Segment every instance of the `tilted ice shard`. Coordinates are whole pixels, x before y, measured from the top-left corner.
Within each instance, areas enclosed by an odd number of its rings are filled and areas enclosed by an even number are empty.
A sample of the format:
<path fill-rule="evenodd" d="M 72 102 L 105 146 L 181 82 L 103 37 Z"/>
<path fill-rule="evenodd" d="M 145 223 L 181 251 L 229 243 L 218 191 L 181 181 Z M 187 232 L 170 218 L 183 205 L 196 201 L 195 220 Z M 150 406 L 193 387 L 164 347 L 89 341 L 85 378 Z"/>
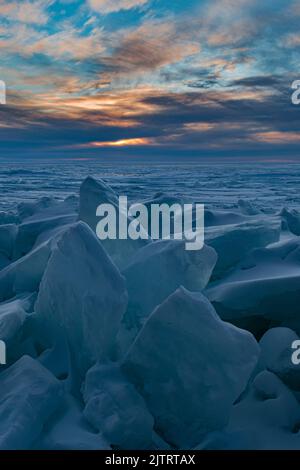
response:
<path fill-rule="evenodd" d="M 91 177 L 87 177 L 83 182 L 80 187 L 80 196 L 79 215 L 79 219 L 87 223 L 95 233 L 97 223 L 99 219 L 96 215 L 96 210 L 99 205 L 105 203 L 110 203 L 116 206 L 118 205 L 118 198 L 115 192 L 104 181 L 100 180 L 96 180 Z"/>
<path fill-rule="evenodd" d="M 181 285 L 192 291 L 200 291 L 206 287 L 217 259 L 214 249 L 205 245 L 200 251 L 186 251 L 185 242 L 178 240 L 163 240 L 152 243 L 138 251 L 130 264 L 123 272 L 126 279 L 129 296 L 129 302 L 127 311 L 122 321 L 122 327 L 119 334 L 119 342 L 121 350 L 125 351 L 134 338 L 146 319 L 156 306 L 162 302 Z"/>
<path fill-rule="evenodd" d="M 200 293 L 192 293 L 181 287 L 158 307 L 150 316 L 128 352 L 122 365 L 122 370 L 135 385 L 144 398 L 155 419 L 155 428 L 167 442 L 179 447 L 188 448 L 198 443 L 201 437 L 214 430 L 221 428 L 227 424 L 232 405 L 244 389 L 251 373 L 256 364 L 259 352 L 258 344 L 252 335 L 220 320 L 209 301 Z"/>
<path fill-rule="evenodd" d="M 40 245 L 40 246 L 33 250 L 23 257 L 9 265 L 0 271 L 0 302 L 14 297 L 15 295 L 26 292 L 35 292 L 38 288 L 52 250 L 52 243 L 50 241 Z"/>
<path fill-rule="evenodd" d="M 115 266 L 90 228 L 82 222 L 78 222 L 67 229 L 57 243 L 57 247 L 53 250 L 41 283 L 35 310 L 43 323 L 45 331 L 52 332 L 55 338 L 56 331 L 64 331 L 67 337 L 74 360 L 79 370 L 83 372 L 99 359 L 103 359 L 110 353 L 121 318 L 126 308 L 127 302 L 127 294 L 124 280 Z"/>
<path fill-rule="evenodd" d="M 74 214 L 66 215 L 47 217 L 42 217 L 37 220 L 32 220 L 26 221 L 19 226 L 14 248 L 14 259 L 17 259 L 21 257 L 30 252 L 30 250 L 38 245 L 37 241 L 42 234 L 45 240 L 45 233 L 51 233 L 51 237 L 53 234 L 55 228 L 57 230 L 66 226 L 76 221 L 76 217 Z"/>
<path fill-rule="evenodd" d="M 123 449 L 138 449 L 149 448 L 152 442 L 153 424 L 153 419 L 146 407 L 144 400 L 138 393 L 135 388 L 123 375 L 118 366 L 113 364 L 105 365 L 98 364 L 88 371 L 83 389 L 83 395 L 86 405 L 84 412 L 85 416 L 92 425 L 103 434 L 109 443 L 115 447 Z"/>
<path fill-rule="evenodd" d="M 102 204 L 110 204 L 115 208 L 117 216 L 117 234 L 119 225 L 118 221 L 119 207 L 119 202 L 118 197 L 116 194 L 107 184 L 100 180 L 96 180 L 90 177 L 85 179 L 80 188 L 80 202 L 79 219 L 87 223 L 95 233 L 96 231 L 96 226 L 100 219 L 96 214 L 98 206 Z M 102 244 L 113 260 L 120 269 L 124 268 L 128 263 L 137 250 L 146 245 L 150 241 L 141 239 L 133 240 L 131 238 L 123 239 L 116 238 L 118 239 L 110 239 L 102 240 Z"/>
<path fill-rule="evenodd" d="M 27 356 L 23 356 L 20 360 L 0 374 L 0 387 L 1 391 L 0 402 L 0 449 L 5 450 L 29 449 L 42 430 L 44 425 L 47 420 L 60 404 L 63 396 L 62 384 L 48 371 L 36 361 Z"/>

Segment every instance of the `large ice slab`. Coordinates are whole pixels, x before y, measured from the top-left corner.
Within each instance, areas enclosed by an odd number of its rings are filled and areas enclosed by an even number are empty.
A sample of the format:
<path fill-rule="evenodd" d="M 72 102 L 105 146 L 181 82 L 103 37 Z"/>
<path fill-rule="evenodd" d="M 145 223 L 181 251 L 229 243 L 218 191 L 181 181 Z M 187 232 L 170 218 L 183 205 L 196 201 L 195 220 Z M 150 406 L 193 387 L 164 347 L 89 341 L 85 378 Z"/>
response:
<path fill-rule="evenodd" d="M 13 255 L 14 259 L 18 259 L 28 253 L 34 248 L 54 237 L 61 230 L 68 225 L 76 221 L 77 217 L 77 209 L 78 201 L 75 196 L 71 196 L 60 202 L 50 198 L 43 198 L 35 203 L 23 203 L 19 207 L 22 222 L 18 226 L 16 238 L 14 245 Z"/>
<path fill-rule="evenodd" d="M 36 220 L 27 220 L 20 225 L 19 225 L 14 248 L 14 259 L 17 259 L 29 253 L 32 248 L 38 246 L 37 241 L 42 234 L 50 234 L 50 236 L 44 238 L 43 242 L 50 238 L 54 234 L 54 230 L 65 227 L 71 223 L 75 222 L 76 218 L 76 214 L 69 214 L 65 215 L 42 217 Z"/>
<path fill-rule="evenodd" d="M 11 449 L 29 449 L 41 432 L 46 421 L 57 408 L 61 402 L 63 394 L 63 390 L 61 385 L 55 377 L 36 361 L 27 356 L 23 356 L 20 360 L 0 374 L 0 387 L 1 391 L 0 400 L 0 449 L 4 450 Z"/>
<path fill-rule="evenodd" d="M 0 302 L 4 301 L 24 292 L 33 292 L 37 291 L 45 269 L 52 250 L 52 242 L 50 241 L 42 244 L 23 257 L 12 263 L 0 271 Z"/>
<path fill-rule="evenodd" d="M 86 403 L 84 415 L 88 420 L 107 440 L 113 448 L 130 449 L 139 449 L 150 448 L 152 440 L 153 426 L 153 419 L 146 407 L 144 400 L 138 393 L 132 384 L 130 384 L 121 372 L 118 365 L 104 365 L 98 364 L 88 371 L 83 389 L 83 396 Z"/>
<path fill-rule="evenodd" d="M 138 251 L 130 264 L 123 272 L 126 279 L 129 296 L 129 303 L 127 311 L 122 321 L 122 327 L 119 334 L 119 342 L 121 348 L 124 352 L 134 338 L 146 319 L 156 306 L 161 303 L 181 285 L 191 291 L 200 291 L 207 285 L 216 262 L 217 256 L 214 249 L 205 245 L 200 251 L 186 251 L 185 242 L 178 240 L 163 240 L 152 243 Z"/>
<path fill-rule="evenodd" d="M 213 430 L 221 428 L 227 424 L 232 406 L 246 386 L 250 375 L 257 362 L 259 348 L 256 341 L 252 335 L 220 320 L 208 300 L 200 293 L 192 293 L 181 287 L 158 307 L 148 319 L 126 356 L 122 365 L 122 369 L 143 396 L 155 420 L 155 428 L 166 441 L 178 447 L 188 448 L 198 443 L 201 437 Z"/>
<path fill-rule="evenodd" d="M 117 231 L 118 229 L 119 199 L 116 193 L 102 180 L 96 180 L 90 177 L 85 179 L 80 188 L 80 197 L 79 220 L 81 220 L 88 224 L 95 233 L 96 231 L 96 227 L 100 219 L 96 214 L 97 209 L 100 204 L 110 204 L 115 207 L 117 218 Z M 127 265 L 137 250 L 146 245 L 150 241 L 142 239 L 132 240 L 131 238 L 123 239 L 116 238 L 118 239 L 110 239 L 102 240 L 102 243 L 105 249 L 119 268 L 122 269 Z"/>
<path fill-rule="evenodd" d="M 76 364 L 81 372 L 90 367 L 98 359 L 104 358 L 110 353 L 121 318 L 126 308 L 127 302 L 127 294 L 124 280 L 115 266 L 90 228 L 82 222 L 78 222 L 67 229 L 59 240 L 50 258 L 41 283 L 35 310 L 44 326 L 45 331 L 49 331 L 55 337 L 57 330 L 65 332 Z"/>
<path fill-rule="evenodd" d="M 96 226 L 99 220 L 96 214 L 97 207 L 101 204 L 106 203 L 110 203 L 117 207 L 118 203 L 118 198 L 115 192 L 104 181 L 100 180 L 96 180 L 91 177 L 87 177 L 83 182 L 80 187 L 80 196 L 79 215 L 79 219 L 83 221 L 89 225 L 94 232 L 96 232 Z"/>

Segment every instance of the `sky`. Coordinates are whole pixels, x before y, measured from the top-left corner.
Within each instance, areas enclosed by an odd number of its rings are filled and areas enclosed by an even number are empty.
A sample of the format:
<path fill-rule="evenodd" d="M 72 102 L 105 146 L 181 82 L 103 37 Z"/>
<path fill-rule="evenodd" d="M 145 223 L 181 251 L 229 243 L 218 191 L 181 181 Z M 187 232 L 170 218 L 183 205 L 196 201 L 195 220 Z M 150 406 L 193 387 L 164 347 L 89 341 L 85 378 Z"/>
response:
<path fill-rule="evenodd" d="M 300 78 L 300 0 L 36 0 L 14 1 L 0 0 L 0 79 L 7 84 L 7 105 L 0 105 L 0 158 L 120 158 L 125 160 L 150 158 L 214 160 L 219 159 L 290 161 L 300 159 L 300 107 L 291 104 L 292 82 Z"/>

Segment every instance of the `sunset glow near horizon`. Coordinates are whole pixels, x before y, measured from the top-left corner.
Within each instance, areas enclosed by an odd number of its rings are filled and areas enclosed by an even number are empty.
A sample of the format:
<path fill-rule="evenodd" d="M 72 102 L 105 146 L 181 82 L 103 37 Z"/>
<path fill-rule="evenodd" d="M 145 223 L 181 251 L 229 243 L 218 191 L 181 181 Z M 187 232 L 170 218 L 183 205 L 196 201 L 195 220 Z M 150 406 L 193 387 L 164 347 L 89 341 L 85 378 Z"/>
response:
<path fill-rule="evenodd" d="M 192 157 L 206 158 L 219 157 L 255 158 L 259 161 L 300 160 L 299 143 L 300 106 L 291 104 L 291 83 L 300 77 L 300 37 L 299 33 L 300 3 L 296 0 L 196 0 L 167 2 L 163 0 L 36 0 L 14 1 L 1 0 L 0 5 L 0 44 L 1 54 L 0 79 L 5 81 L 7 88 L 7 105 L 0 105 L 1 158 L 56 158 L 60 157 L 85 158 L 108 156 L 166 157 L 183 160 Z"/>

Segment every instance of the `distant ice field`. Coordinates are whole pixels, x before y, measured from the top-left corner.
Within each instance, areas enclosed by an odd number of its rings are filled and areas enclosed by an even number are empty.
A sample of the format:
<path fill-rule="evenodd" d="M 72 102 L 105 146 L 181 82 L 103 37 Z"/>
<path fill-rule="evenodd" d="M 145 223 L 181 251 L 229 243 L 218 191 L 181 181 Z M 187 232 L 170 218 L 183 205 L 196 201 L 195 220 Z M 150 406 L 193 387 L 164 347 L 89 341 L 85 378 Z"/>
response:
<path fill-rule="evenodd" d="M 296 164 L 274 165 L 276 164 L 217 164 L 205 165 L 192 162 L 186 164 L 178 163 L 116 163 L 112 164 L 89 160 L 83 161 L 67 161 L 43 162 L 32 161 L 9 163 L 0 163 L 0 181 L 1 189 L 0 210 L 15 210 L 18 203 L 26 201 L 33 201 L 44 196 L 50 196 L 61 199 L 71 194 L 78 194 L 79 187 L 84 178 L 89 175 L 97 178 L 101 178 L 111 185 L 117 193 L 127 195 L 130 200 L 139 201 L 152 196 L 159 191 L 175 196 L 184 197 L 187 202 L 201 202 L 212 208 L 236 208 L 238 199 L 244 199 L 267 212 L 274 212 L 286 205 L 289 209 L 300 208 L 300 165 Z"/>

